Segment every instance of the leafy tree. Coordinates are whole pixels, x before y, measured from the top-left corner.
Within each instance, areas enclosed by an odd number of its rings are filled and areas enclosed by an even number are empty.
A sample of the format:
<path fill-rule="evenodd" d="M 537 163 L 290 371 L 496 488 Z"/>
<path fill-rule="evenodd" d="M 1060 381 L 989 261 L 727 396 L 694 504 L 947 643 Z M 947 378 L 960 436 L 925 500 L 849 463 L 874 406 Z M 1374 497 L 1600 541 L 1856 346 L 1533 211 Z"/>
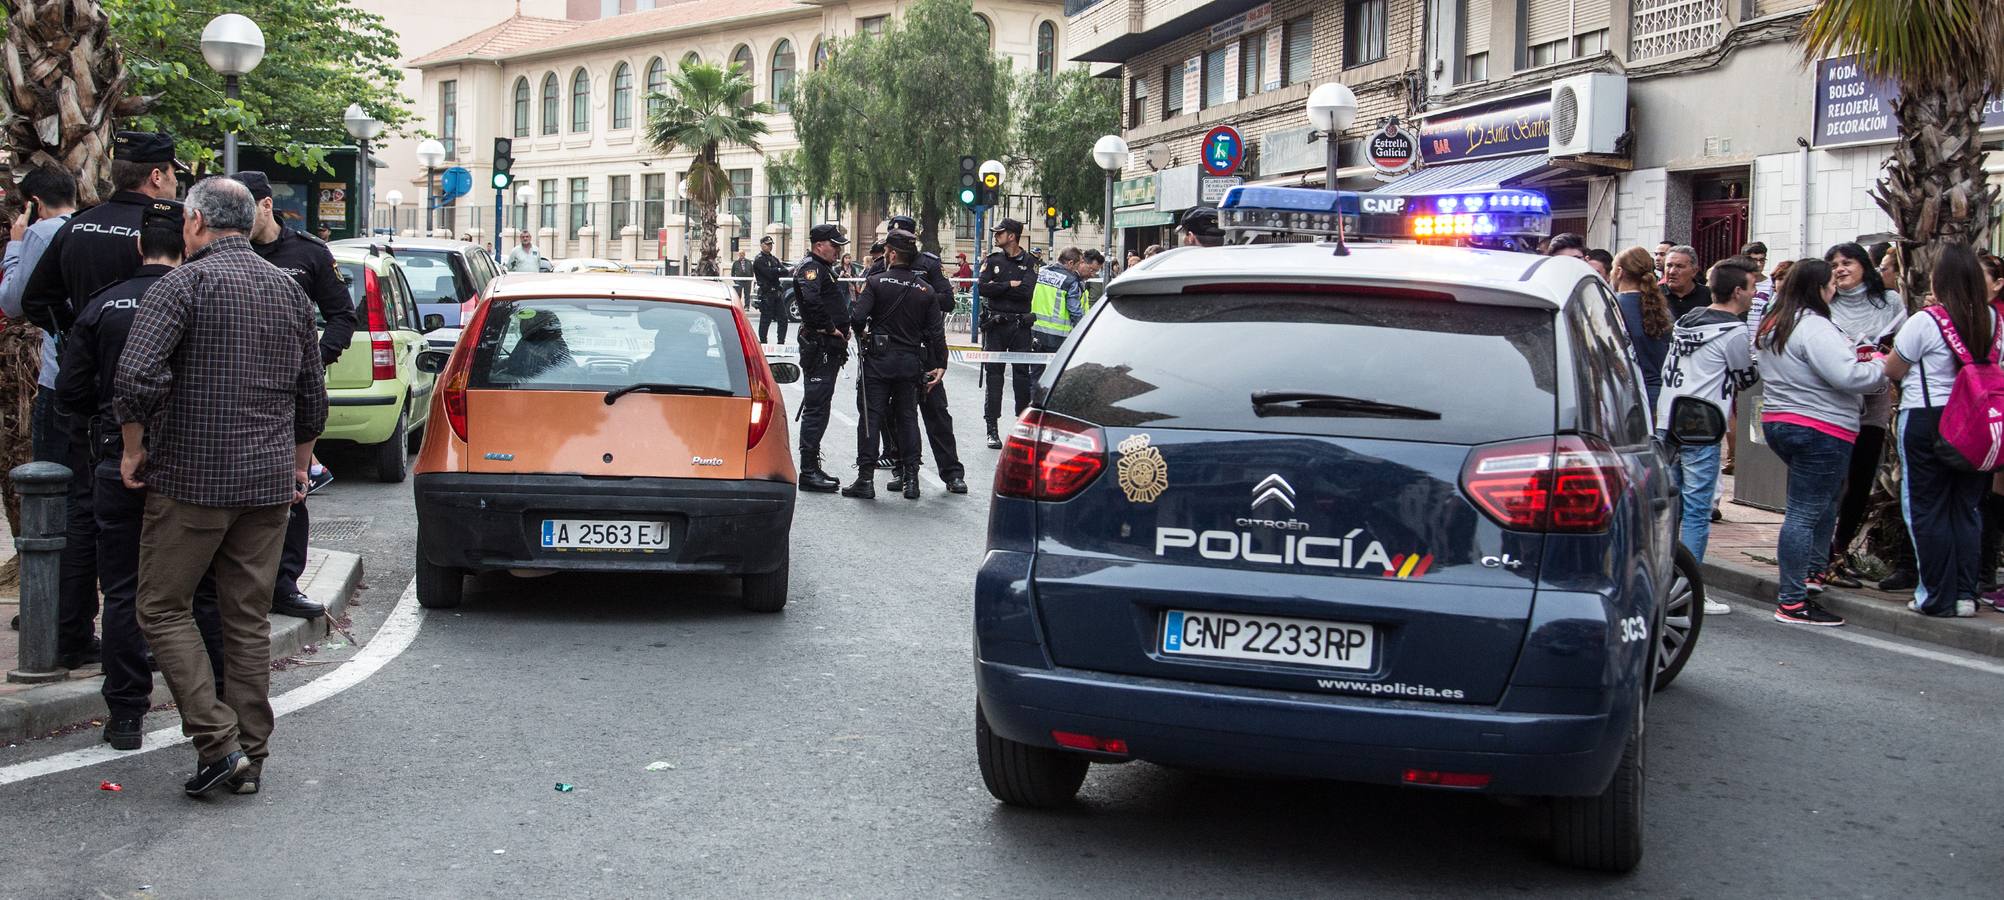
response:
<path fill-rule="evenodd" d="M 1085 67 L 1073 67 L 1051 77 L 1033 71 L 1020 80 L 1017 97 L 1016 145 L 1033 171 L 1033 182 L 1041 196 L 1050 198 L 1064 215 L 1084 214 L 1097 222 L 1105 217 L 1105 172 L 1093 161 L 1092 148 L 1101 135 L 1120 133 L 1119 83 L 1116 79 L 1093 78 Z"/>
<path fill-rule="evenodd" d="M 650 144 L 664 156 L 680 149 L 694 153 L 686 181 L 689 199 L 700 209 L 701 252 L 698 274 L 720 275 L 716 232 L 717 212 L 720 201 L 732 193 L 728 171 L 719 163 L 719 149 L 725 145 L 739 145 L 760 153 L 758 139 L 770 130 L 758 117 L 773 114 L 770 104 L 753 101 L 753 81 L 736 65 L 726 69 L 716 64 L 686 61 L 668 76 L 668 92 L 649 95 L 645 135 Z"/>
<path fill-rule="evenodd" d="M 837 44 L 826 67 L 801 78 L 792 110 L 800 137 L 806 192 L 813 196 L 882 197 L 894 192 L 913 196 L 923 245 L 936 248 L 939 221 L 957 202 L 960 155 L 1001 158 L 1007 151 L 1011 80 L 1007 63 L 990 52 L 988 33 L 974 14 L 970 0 L 917 0 L 880 35 L 861 34 Z"/>
<path fill-rule="evenodd" d="M 282 163 L 323 168 L 326 145 L 350 144 L 341 116 L 349 104 L 358 102 L 391 131 L 399 131 L 411 121 L 410 100 L 400 93 L 399 40 L 378 16 L 340 0 L 102 0 L 115 38 L 125 54 L 132 91 L 153 98 L 149 110 L 120 124 L 124 128 L 165 130 L 176 136 L 178 155 L 195 166 L 217 160 L 226 130 L 236 130 L 240 143 L 273 148 Z M 245 14 L 260 26 L 267 48 L 260 66 L 240 79 L 240 101 L 226 100 L 222 80 L 200 55 L 200 30 L 212 17 L 227 12 Z"/>
<path fill-rule="evenodd" d="M 1855 53 L 1865 73 L 1897 83 L 1901 95 L 1892 104 L 1899 131 L 1884 174 L 1872 194 L 1906 244 L 1902 294 L 1913 304 L 1926 295 L 1925 281 L 1942 243 L 1980 244 L 1998 198 L 1998 188 L 1988 185 L 1980 132 L 1984 104 L 2004 86 L 2004 16 L 1995 0 L 1825 0 L 1805 19 L 1799 40 L 1805 56 L 1813 60 L 1840 53 Z"/>

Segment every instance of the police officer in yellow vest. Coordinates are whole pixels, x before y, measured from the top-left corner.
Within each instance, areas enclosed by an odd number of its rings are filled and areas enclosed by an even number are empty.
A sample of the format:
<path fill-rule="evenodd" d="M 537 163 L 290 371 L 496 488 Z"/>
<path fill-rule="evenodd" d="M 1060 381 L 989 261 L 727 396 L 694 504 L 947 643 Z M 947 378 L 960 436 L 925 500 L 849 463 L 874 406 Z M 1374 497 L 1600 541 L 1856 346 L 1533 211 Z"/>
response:
<path fill-rule="evenodd" d="M 1031 309 L 1034 320 L 1032 330 L 1032 349 L 1037 352 L 1054 352 L 1063 344 L 1076 324 L 1083 318 L 1086 310 L 1084 282 L 1096 276 L 1105 261 L 1100 251 L 1069 247 L 1060 252 L 1056 260 L 1039 271 L 1032 295 Z M 1030 374 L 1033 379 L 1041 376 L 1042 366 L 1035 366 Z"/>

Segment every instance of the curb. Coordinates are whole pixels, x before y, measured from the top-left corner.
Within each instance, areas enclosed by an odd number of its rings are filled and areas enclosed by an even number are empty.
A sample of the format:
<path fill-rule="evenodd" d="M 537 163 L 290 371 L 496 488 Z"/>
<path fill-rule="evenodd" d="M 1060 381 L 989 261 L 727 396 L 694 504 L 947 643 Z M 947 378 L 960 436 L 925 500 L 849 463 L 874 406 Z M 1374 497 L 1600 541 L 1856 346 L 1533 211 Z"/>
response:
<path fill-rule="evenodd" d="M 16 743 L 38 737 L 76 723 L 105 715 L 101 676 L 74 680 L 29 689 L 0 699 L 0 743 Z M 319 570 L 300 587 L 309 597 L 326 605 L 337 620 L 345 610 L 362 576 L 362 560 L 357 554 L 313 548 L 309 550 L 309 565 L 315 557 L 322 557 Z M 297 654 L 308 644 L 324 638 L 330 630 L 325 620 L 310 620 L 275 615 L 271 617 L 271 657 L 277 659 Z M 171 696 L 163 680 L 155 675 L 154 704 L 171 702 Z"/>
<path fill-rule="evenodd" d="M 1895 603 L 1852 591 L 1832 588 L 1817 596 L 1817 602 L 1855 624 L 1874 630 L 1985 656 L 2004 659 L 2004 618 L 1979 613 L 1976 619 L 1938 618 L 1916 614 L 1905 608 L 1904 601 Z M 1779 577 L 1722 563 L 1706 562 L 1701 564 L 1707 587 L 1716 587 L 1771 604 L 1777 596 Z M 1756 607 L 1771 613 L 1765 605 Z"/>

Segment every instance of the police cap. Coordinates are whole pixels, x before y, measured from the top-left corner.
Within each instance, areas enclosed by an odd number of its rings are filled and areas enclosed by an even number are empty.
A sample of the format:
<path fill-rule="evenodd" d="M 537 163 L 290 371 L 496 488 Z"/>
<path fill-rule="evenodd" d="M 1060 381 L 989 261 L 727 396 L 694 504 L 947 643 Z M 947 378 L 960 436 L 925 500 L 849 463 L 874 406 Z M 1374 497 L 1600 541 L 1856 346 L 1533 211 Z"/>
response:
<path fill-rule="evenodd" d="M 774 239 L 769 235 L 761 238 L 759 242 L 762 247 L 771 247 L 774 243 Z"/>
<path fill-rule="evenodd" d="M 1218 224 L 1217 210 L 1210 207 L 1197 207 L 1184 214 L 1180 224 L 1183 230 L 1201 238 L 1223 238 L 1223 233 Z"/>
<path fill-rule="evenodd" d="M 247 187 L 254 201 L 262 201 L 273 198 L 273 192 L 267 175 L 261 171 L 241 171 L 230 177 Z"/>
<path fill-rule="evenodd" d="M 150 201 L 143 213 L 142 228 L 167 227 L 179 230 L 183 223 L 184 208 L 181 202 L 169 199 L 156 199 Z"/>
<path fill-rule="evenodd" d="M 900 229 L 890 231 L 885 240 L 885 246 L 894 251 L 908 255 L 916 255 L 918 247 L 916 236 L 910 231 Z"/>
<path fill-rule="evenodd" d="M 909 215 L 899 214 L 890 217 L 887 221 L 887 231 L 904 231 L 916 234 L 918 227 L 915 219 Z"/>
<path fill-rule="evenodd" d="M 174 156 L 175 145 L 173 137 L 163 132 L 119 131 L 113 137 L 113 159 L 137 163 L 174 163 L 179 167 Z"/>
<path fill-rule="evenodd" d="M 881 254 L 884 250 L 886 244 L 882 241 L 876 241 L 871 246 L 869 252 L 874 255 Z"/>
<path fill-rule="evenodd" d="M 1012 218 L 1004 218 L 991 230 L 995 233 L 1009 232 L 1020 236 L 1023 231 L 1023 222 Z"/>
<path fill-rule="evenodd" d="M 840 245 L 848 245 L 848 240 L 844 234 L 840 225 L 833 223 L 823 223 L 812 227 L 810 231 L 810 241 L 815 243 L 827 241 Z"/>

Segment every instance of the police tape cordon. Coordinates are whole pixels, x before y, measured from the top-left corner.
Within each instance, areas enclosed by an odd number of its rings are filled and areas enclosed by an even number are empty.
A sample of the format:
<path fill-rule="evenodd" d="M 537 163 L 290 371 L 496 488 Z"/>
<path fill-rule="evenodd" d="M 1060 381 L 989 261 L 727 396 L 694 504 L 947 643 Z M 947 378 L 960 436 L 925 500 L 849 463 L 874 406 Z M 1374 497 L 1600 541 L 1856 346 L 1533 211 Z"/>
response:
<path fill-rule="evenodd" d="M 1009 364 L 1042 365 L 1048 364 L 1055 354 L 1046 352 L 992 351 L 982 350 L 974 345 L 949 345 L 949 354 L 952 361 L 970 364 Z M 798 348 L 794 345 L 764 345 L 763 350 L 768 359 L 798 356 Z"/>

